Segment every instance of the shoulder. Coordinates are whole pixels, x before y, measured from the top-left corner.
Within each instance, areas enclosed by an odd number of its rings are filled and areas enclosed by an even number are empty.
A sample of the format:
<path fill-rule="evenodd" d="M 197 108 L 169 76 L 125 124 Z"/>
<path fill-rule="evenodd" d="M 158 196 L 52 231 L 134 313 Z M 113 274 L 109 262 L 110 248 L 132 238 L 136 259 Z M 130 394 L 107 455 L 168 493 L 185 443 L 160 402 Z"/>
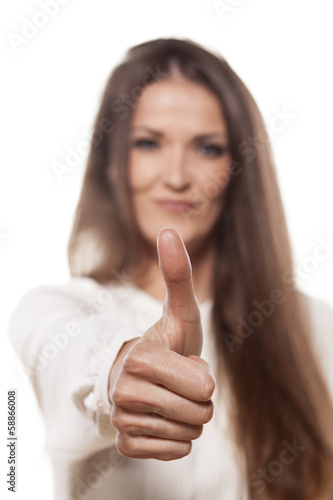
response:
<path fill-rule="evenodd" d="M 90 300 L 91 304 L 106 301 L 109 295 L 110 299 L 112 295 L 123 295 L 126 291 L 126 287 L 118 284 L 113 284 L 103 285 L 91 278 L 85 277 L 70 277 L 67 281 L 60 284 L 54 285 L 42 283 L 31 288 L 24 293 L 20 298 L 19 303 L 34 301 L 44 301 L 45 303 L 51 300 L 53 301 L 65 299 L 74 302 L 85 300 Z"/>
<path fill-rule="evenodd" d="M 74 316 L 93 315 L 96 313 L 102 313 L 112 305 L 113 307 L 117 302 L 119 307 L 121 298 L 125 301 L 127 290 L 124 286 L 117 284 L 109 284 L 105 286 L 90 278 L 84 277 L 72 277 L 67 281 L 58 285 L 40 284 L 35 286 L 27 290 L 19 299 L 11 313 L 9 323 L 10 327 L 18 322 L 22 327 L 22 322 L 30 322 L 36 319 L 40 322 L 46 321 L 49 322 L 61 316 L 65 316 L 70 314 Z"/>
<path fill-rule="evenodd" d="M 119 321 L 126 325 L 134 324 L 146 331 L 161 315 L 162 307 L 160 303 L 138 288 L 131 282 L 127 280 L 102 284 L 91 278 L 85 277 L 71 277 L 68 281 L 57 285 L 41 284 L 28 290 L 20 299 L 12 313 L 9 324 L 11 329 L 17 326 L 22 329 L 22 323 L 35 324 L 36 320 L 40 324 L 45 323 L 49 324 L 53 321 L 58 321 L 60 317 L 102 317 Z"/>
<path fill-rule="evenodd" d="M 39 284 L 32 287 L 23 294 L 22 298 L 35 296 L 34 297 L 49 295 L 67 295 L 68 297 L 77 298 L 88 295 L 92 292 L 97 291 L 104 287 L 96 281 L 90 278 L 84 277 L 71 277 L 66 281 L 59 284 L 54 285 L 43 283 Z"/>

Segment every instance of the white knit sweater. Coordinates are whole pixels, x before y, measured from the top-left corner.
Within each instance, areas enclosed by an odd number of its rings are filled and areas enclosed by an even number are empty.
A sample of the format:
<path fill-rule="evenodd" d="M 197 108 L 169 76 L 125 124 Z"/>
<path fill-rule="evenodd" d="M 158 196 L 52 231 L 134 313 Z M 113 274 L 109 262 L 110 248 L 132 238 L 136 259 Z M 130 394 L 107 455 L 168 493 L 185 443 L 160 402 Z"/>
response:
<path fill-rule="evenodd" d="M 124 342 L 141 335 L 161 317 L 163 304 L 131 283 L 103 286 L 88 278 L 73 278 L 61 286 L 42 285 L 29 290 L 21 299 L 12 315 L 9 325 L 10 339 L 31 381 L 45 422 L 48 448 L 52 459 L 55 489 L 53 500 L 247 500 L 250 487 L 264 488 L 264 481 L 249 480 L 245 475 L 243 458 L 237 454 L 232 440 L 223 396 L 219 399 L 217 389 L 212 398 L 215 406 L 213 419 L 205 427 L 201 437 L 193 441 L 191 454 L 179 460 L 165 462 L 151 459 L 143 460 L 126 458 L 119 454 L 114 444 L 117 431 L 110 422 L 110 405 L 107 392 L 108 376 L 112 364 Z M 333 309 L 323 302 L 304 296 L 308 304 L 313 334 L 314 349 L 319 358 L 333 398 Z M 216 372 L 216 363 L 210 320 L 212 299 L 200 304 L 204 338 L 202 356 Z M 223 390 L 223 380 L 217 380 L 218 387 Z M 266 473 L 274 479 L 274 469 Z"/>

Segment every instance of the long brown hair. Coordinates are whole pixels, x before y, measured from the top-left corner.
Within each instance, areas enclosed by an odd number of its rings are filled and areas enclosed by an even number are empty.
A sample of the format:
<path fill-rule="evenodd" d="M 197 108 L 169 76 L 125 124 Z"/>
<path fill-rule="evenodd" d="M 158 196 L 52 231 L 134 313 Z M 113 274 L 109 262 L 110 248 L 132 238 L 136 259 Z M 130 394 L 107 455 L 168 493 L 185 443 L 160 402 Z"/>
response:
<path fill-rule="evenodd" d="M 157 39 L 133 47 L 112 73 L 107 83 L 96 119 L 87 166 L 68 249 L 69 264 L 72 276 L 87 276 L 103 284 L 119 279 L 124 269 L 145 268 L 147 247 L 136 226 L 130 198 L 127 174 L 130 121 L 138 98 L 145 87 L 168 77 L 175 61 L 184 76 L 207 87 L 218 97 L 229 132 L 229 146 L 234 172 L 224 190 L 224 208 L 218 221 L 215 240 L 217 249 L 212 316 L 212 324 L 219 357 L 219 376 L 228 383 L 235 441 L 244 454 L 250 498 L 286 499 L 295 500 L 327 498 L 333 484 L 332 403 L 312 348 L 306 308 L 294 284 L 284 278 L 285 272 L 294 268 L 285 219 L 277 183 L 273 158 L 267 135 L 258 148 L 255 138 L 262 137 L 266 128 L 259 110 L 247 88 L 221 56 L 205 49 L 191 40 Z M 288 460 L 283 460 L 285 450 L 289 451 Z"/>

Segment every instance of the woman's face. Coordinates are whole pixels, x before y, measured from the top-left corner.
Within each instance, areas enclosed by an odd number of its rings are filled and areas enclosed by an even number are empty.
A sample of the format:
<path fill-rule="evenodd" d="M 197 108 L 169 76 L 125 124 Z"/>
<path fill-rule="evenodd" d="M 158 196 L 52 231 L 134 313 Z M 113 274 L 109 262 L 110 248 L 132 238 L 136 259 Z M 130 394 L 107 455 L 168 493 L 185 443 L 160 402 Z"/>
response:
<path fill-rule="evenodd" d="M 224 189 L 228 182 L 230 157 L 228 151 L 228 143 L 227 130 L 219 101 L 215 95 L 204 87 L 181 76 L 177 76 L 148 86 L 144 89 L 135 109 L 131 126 L 129 160 L 129 181 L 131 189 L 134 211 L 141 234 L 156 247 L 156 241 L 159 230 L 167 225 L 175 228 L 181 235 L 189 251 L 200 249 L 209 236 L 222 209 Z"/>

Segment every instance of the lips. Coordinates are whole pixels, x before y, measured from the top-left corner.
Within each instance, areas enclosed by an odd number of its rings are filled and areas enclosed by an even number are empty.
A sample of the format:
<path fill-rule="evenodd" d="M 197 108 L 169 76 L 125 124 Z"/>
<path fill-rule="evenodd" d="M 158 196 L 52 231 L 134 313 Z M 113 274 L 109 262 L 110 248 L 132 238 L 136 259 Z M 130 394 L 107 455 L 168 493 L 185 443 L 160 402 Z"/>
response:
<path fill-rule="evenodd" d="M 193 202 L 186 200 L 179 200 L 165 199 L 161 199 L 159 200 L 155 200 L 155 203 L 164 209 L 169 211 L 176 212 L 184 212 L 192 210 L 196 208 L 196 206 Z"/>

